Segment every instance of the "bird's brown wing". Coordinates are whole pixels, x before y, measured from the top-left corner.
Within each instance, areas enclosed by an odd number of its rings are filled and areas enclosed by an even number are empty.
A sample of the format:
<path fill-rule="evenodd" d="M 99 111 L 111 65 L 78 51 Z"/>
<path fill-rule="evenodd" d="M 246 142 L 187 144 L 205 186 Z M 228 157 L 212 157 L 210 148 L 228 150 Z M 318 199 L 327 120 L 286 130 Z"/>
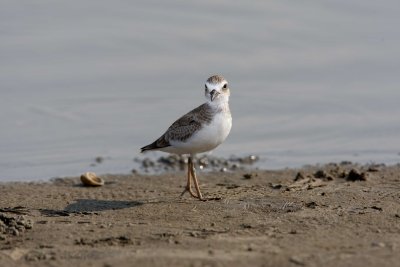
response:
<path fill-rule="evenodd" d="M 173 123 L 163 135 L 150 145 L 141 148 L 141 152 L 148 150 L 157 149 L 170 146 L 170 141 L 176 140 L 179 141 L 186 141 L 189 137 L 202 128 L 202 126 L 211 122 L 213 114 L 212 108 L 206 103 L 205 103 L 184 115 Z"/>

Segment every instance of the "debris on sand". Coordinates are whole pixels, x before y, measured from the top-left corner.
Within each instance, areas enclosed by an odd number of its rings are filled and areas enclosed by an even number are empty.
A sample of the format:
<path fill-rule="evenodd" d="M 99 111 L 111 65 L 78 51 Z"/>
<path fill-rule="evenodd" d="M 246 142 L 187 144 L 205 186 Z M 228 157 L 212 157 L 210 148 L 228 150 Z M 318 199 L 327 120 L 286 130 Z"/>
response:
<path fill-rule="evenodd" d="M 12 207 L 0 208 L 0 212 L 15 213 L 13 214 L 25 215 L 29 213 L 29 209 L 25 208 L 27 207 L 19 206 L 15 206 L 17 207 Z"/>
<path fill-rule="evenodd" d="M 294 179 L 292 184 L 288 185 L 286 189 L 288 191 L 307 190 L 312 189 L 318 187 L 326 186 L 330 182 L 336 179 L 343 179 L 347 181 L 365 181 L 371 176 L 371 172 L 378 172 L 379 170 L 376 165 L 367 167 L 365 171 L 359 171 L 356 166 L 346 162 L 347 163 L 336 164 L 332 163 L 325 166 L 312 172 L 299 171 L 296 175 Z"/>
<path fill-rule="evenodd" d="M 17 236 L 21 233 L 25 231 L 27 229 L 32 229 L 33 225 L 33 222 L 22 215 L 15 216 L 4 214 L 6 213 L 0 213 L 0 240 L 5 239 L 6 234 L 7 235 L 12 235 Z"/>
<path fill-rule="evenodd" d="M 194 159 L 195 166 L 201 170 L 218 171 L 224 172 L 228 171 L 243 170 L 247 169 L 260 159 L 258 156 L 253 155 L 242 157 L 235 157 L 233 156 L 227 159 L 208 155 L 203 155 Z M 143 158 L 135 158 L 134 161 L 139 164 L 139 169 L 146 173 L 159 173 L 167 171 L 180 171 L 185 170 L 188 160 L 187 156 L 181 156 L 173 154 L 168 155 L 157 158 L 159 159 Z M 244 179 L 250 179 L 249 177 Z"/>
<path fill-rule="evenodd" d="M 117 245 L 122 246 L 129 245 L 133 244 L 132 240 L 128 237 L 124 235 L 120 235 L 122 236 L 114 237 L 109 237 L 97 239 L 90 239 L 80 238 L 75 240 L 75 245 L 88 246 L 89 246 L 93 247 L 102 245 L 115 246 Z"/>
<path fill-rule="evenodd" d="M 259 175 L 256 173 L 247 173 L 243 175 L 243 179 L 248 180 L 254 178 L 252 177 L 256 177 Z"/>
<path fill-rule="evenodd" d="M 323 170 L 319 170 L 315 172 L 314 175 L 315 178 L 324 179 L 329 180 L 329 181 L 334 179 L 334 177 L 329 173 Z"/>
<path fill-rule="evenodd" d="M 328 184 L 321 179 L 316 178 L 311 176 L 307 176 L 305 177 L 301 175 L 298 174 L 296 177 L 297 180 L 288 186 L 287 189 L 289 191 L 308 190 L 318 187 L 326 186 Z M 302 177 L 304 178 L 299 178 L 299 176 Z"/>
<path fill-rule="evenodd" d="M 304 205 L 308 208 L 314 209 L 319 205 L 314 201 L 310 201 L 312 202 L 308 202 Z"/>
<path fill-rule="evenodd" d="M 352 169 L 347 175 L 346 180 L 351 181 L 366 181 L 367 179 L 367 173 L 365 172 L 361 172 L 355 169 Z"/>
<path fill-rule="evenodd" d="M 284 186 L 282 184 L 278 183 L 271 183 L 269 184 L 272 189 L 280 189 Z"/>

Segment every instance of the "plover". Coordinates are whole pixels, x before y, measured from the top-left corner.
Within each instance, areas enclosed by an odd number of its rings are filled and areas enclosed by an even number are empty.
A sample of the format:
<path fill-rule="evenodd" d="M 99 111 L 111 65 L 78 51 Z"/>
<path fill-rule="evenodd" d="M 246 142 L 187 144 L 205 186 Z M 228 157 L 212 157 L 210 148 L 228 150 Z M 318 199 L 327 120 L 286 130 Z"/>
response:
<path fill-rule="evenodd" d="M 189 155 L 188 161 L 187 184 L 181 196 L 186 192 L 189 192 L 191 196 L 200 200 L 204 200 L 200 190 L 196 174 L 195 166 L 193 160 L 196 154 L 209 151 L 215 148 L 225 140 L 231 130 L 232 122 L 231 113 L 229 107 L 229 100 L 230 92 L 227 81 L 221 75 L 214 75 L 207 79 L 205 86 L 205 96 L 208 101 L 184 115 L 174 122 L 161 137 L 152 143 L 141 148 L 141 152 L 152 150 L 157 150 L 180 155 L 185 154 Z M 192 191 L 192 178 L 197 194 Z"/>

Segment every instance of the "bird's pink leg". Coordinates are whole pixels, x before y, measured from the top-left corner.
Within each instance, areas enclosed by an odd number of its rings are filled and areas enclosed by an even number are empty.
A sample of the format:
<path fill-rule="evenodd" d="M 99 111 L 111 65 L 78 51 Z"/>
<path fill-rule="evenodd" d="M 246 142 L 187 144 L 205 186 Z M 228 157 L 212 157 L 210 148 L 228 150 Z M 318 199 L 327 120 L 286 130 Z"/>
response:
<path fill-rule="evenodd" d="M 196 172 L 195 167 L 193 161 L 191 164 L 191 172 L 195 187 L 195 188 L 197 192 L 197 198 L 200 200 L 205 200 L 202 196 L 196 175 Z M 191 161 L 192 161 L 190 156 L 189 159 Z"/>
<path fill-rule="evenodd" d="M 183 192 L 181 193 L 181 197 L 188 191 L 192 197 L 197 198 L 199 197 L 192 191 L 191 182 L 191 175 L 192 171 L 191 171 L 193 167 L 192 168 L 193 163 L 190 157 L 189 156 L 188 164 L 187 181 L 187 185 Z"/>

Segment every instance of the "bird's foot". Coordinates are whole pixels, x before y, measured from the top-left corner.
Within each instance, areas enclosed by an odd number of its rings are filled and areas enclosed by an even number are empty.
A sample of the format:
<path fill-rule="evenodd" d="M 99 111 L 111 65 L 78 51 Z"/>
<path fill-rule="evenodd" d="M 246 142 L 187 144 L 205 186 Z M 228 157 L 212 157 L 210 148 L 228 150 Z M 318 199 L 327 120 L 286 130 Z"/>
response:
<path fill-rule="evenodd" d="M 218 201 L 222 199 L 221 197 L 202 197 L 198 199 L 205 202 L 208 201 Z"/>
<path fill-rule="evenodd" d="M 221 197 L 203 197 L 200 193 L 200 197 L 194 193 L 190 187 L 185 187 L 184 191 L 181 193 L 180 197 L 183 197 L 186 192 L 189 192 L 192 197 L 204 202 L 209 201 L 218 201 L 222 199 Z"/>
<path fill-rule="evenodd" d="M 195 198 L 200 198 L 193 192 L 191 187 L 186 186 L 184 190 L 181 194 L 180 197 L 184 197 L 182 196 L 187 192 L 189 192 L 191 196 Z"/>

